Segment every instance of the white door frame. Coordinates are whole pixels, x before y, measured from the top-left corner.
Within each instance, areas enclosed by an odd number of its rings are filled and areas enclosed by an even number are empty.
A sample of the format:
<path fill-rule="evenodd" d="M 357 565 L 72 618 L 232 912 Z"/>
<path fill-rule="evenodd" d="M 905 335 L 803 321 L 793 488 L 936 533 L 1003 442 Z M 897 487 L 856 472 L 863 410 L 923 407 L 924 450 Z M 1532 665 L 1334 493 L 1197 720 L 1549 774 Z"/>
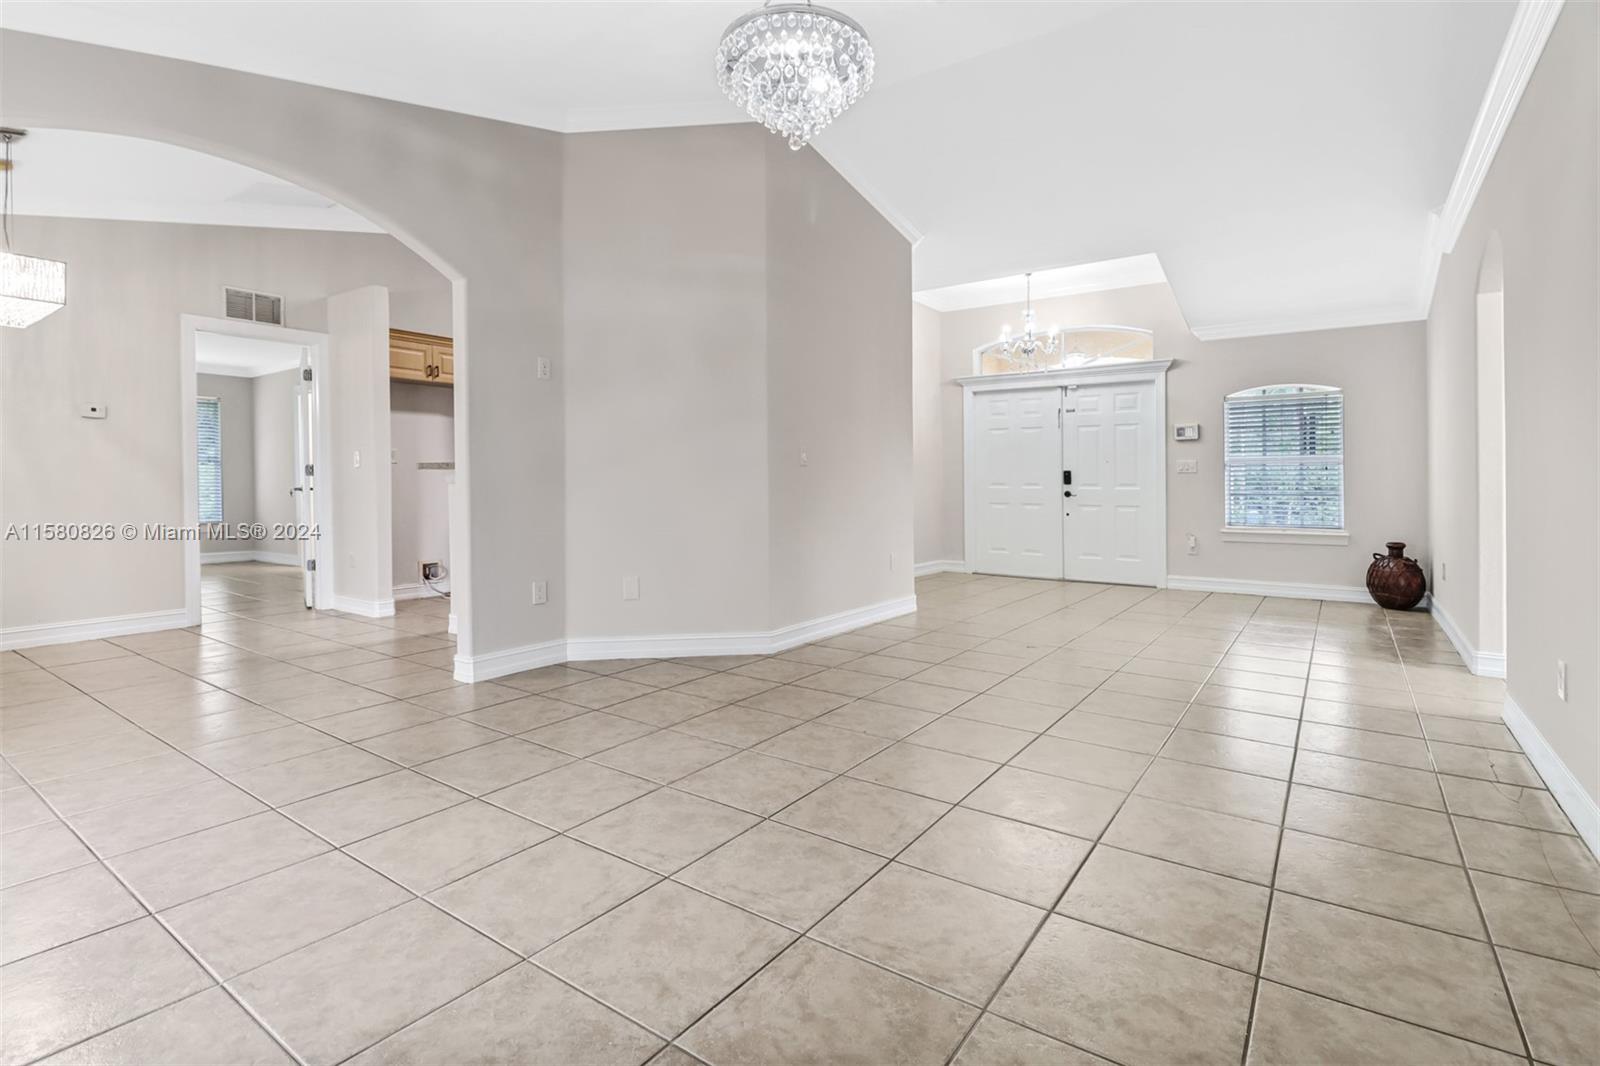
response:
<path fill-rule="evenodd" d="M 1173 359 L 1111 362 L 1047 371 L 965 377 L 956 380 L 963 390 L 964 520 L 964 557 L 968 572 L 974 570 L 978 512 L 977 489 L 972 476 L 976 468 L 975 396 L 980 393 L 1057 387 L 1143 382 L 1152 382 L 1160 432 L 1156 443 L 1159 473 L 1154 487 L 1157 504 L 1155 513 L 1160 525 L 1157 587 L 1166 588 L 1168 579 L 1167 484 L 1167 410 L 1166 375 Z"/>
<path fill-rule="evenodd" d="M 239 320 L 180 313 L 180 405 L 183 529 L 198 530 L 198 471 L 196 405 L 197 398 L 196 335 L 201 332 L 298 345 L 308 349 L 318 401 L 314 431 L 316 453 L 323 458 L 331 455 L 330 402 L 327 366 L 329 347 L 328 334 Z M 317 553 L 316 600 L 321 606 L 333 603 L 334 541 L 330 507 L 320 502 L 317 508 L 319 536 Z M 197 536 L 184 537 L 185 616 L 189 627 L 201 624 L 201 544 Z M 334 479 L 333 464 L 325 461 L 317 472 L 317 493 L 322 500 L 331 499 Z"/>

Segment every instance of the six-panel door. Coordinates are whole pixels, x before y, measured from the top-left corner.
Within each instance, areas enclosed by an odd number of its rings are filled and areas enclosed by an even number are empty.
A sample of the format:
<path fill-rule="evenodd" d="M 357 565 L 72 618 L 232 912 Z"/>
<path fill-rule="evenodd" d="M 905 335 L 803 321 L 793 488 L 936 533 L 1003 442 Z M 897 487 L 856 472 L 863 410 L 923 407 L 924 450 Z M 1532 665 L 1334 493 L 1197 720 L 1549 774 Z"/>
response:
<path fill-rule="evenodd" d="M 981 393 L 974 398 L 976 499 L 977 505 L 975 568 L 981 572 L 1016 576 L 1061 579 L 1062 575 L 1061 444 L 1060 413 L 1062 389 L 1044 389 Z"/>
<path fill-rule="evenodd" d="M 1161 423 L 1151 382 L 1072 387 L 1064 390 L 1062 467 L 1071 472 L 1070 496 L 1064 498 L 1064 576 L 1070 580 L 1152 585 L 1161 580 L 1160 548 L 1165 532 L 1158 502 Z"/>

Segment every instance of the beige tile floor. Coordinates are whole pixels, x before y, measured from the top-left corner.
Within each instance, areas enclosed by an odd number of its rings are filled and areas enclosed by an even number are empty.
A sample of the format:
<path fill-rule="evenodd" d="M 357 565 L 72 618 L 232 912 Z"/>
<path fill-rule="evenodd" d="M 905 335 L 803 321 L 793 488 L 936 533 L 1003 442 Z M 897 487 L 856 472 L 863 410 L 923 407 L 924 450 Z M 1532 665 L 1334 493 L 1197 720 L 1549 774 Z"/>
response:
<path fill-rule="evenodd" d="M 777 655 L 553 667 L 470 687 L 453 683 L 443 601 L 412 601 L 382 623 L 299 608 L 293 572 L 246 564 L 207 567 L 202 628 L 0 655 L 2 1059 L 6 1062 L 236 1063 L 780 1063 L 1588 1063 L 1600 1058 L 1600 871 L 1497 716 L 1501 684 L 1469 676 L 1429 617 L 1354 606 L 940 574 L 918 582 L 920 613 Z"/>

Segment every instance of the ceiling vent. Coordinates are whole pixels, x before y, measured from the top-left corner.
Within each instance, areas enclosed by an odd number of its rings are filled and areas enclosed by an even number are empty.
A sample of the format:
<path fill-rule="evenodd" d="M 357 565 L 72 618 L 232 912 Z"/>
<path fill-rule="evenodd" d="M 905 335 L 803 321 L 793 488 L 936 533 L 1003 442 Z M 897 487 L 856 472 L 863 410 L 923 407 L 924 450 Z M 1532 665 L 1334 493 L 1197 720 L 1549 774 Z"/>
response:
<path fill-rule="evenodd" d="M 283 301 L 281 296 L 256 292 L 230 287 L 225 287 L 225 315 L 229 318 L 278 325 L 283 325 Z"/>

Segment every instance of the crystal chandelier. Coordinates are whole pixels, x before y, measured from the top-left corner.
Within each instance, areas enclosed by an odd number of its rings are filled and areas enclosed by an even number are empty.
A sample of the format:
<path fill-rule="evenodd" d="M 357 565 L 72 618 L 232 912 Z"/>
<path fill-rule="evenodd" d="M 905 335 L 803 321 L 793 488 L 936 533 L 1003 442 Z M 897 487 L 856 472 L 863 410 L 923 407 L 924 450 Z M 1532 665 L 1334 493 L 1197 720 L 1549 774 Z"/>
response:
<path fill-rule="evenodd" d="M 748 13 L 729 25 L 719 45 L 716 60 L 719 84 L 732 101 L 771 131 L 786 136 L 791 149 L 798 150 L 871 88 L 875 55 L 864 31 L 857 23 L 837 11 L 805 3 L 771 4 L 767 6 Z"/>
<path fill-rule="evenodd" d="M 1045 335 L 1038 332 L 1035 315 L 1031 302 L 1031 272 L 1025 275 L 1026 301 L 1023 316 L 1023 330 L 1020 336 L 1012 337 L 1010 324 L 1003 325 L 999 340 L 988 346 L 990 351 L 998 351 L 1014 362 L 1025 366 L 1038 367 L 1041 357 L 1052 361 L 1061 349 L 1059 331 L 1053 325 Z"/>
<path fill-rule="evenodd" d="M 3 229 L 4 251 L 0 251 L 0 326 L 18 328 L 28 327 L 65 305 L 65 263 L 12 253 L 10 240 L 12 160 L 11 144 L 27 134 L 24 130 L 0 128 L 0 140 L 4 145 L 4 192 L 0 207 L 0 225 Z"/>

